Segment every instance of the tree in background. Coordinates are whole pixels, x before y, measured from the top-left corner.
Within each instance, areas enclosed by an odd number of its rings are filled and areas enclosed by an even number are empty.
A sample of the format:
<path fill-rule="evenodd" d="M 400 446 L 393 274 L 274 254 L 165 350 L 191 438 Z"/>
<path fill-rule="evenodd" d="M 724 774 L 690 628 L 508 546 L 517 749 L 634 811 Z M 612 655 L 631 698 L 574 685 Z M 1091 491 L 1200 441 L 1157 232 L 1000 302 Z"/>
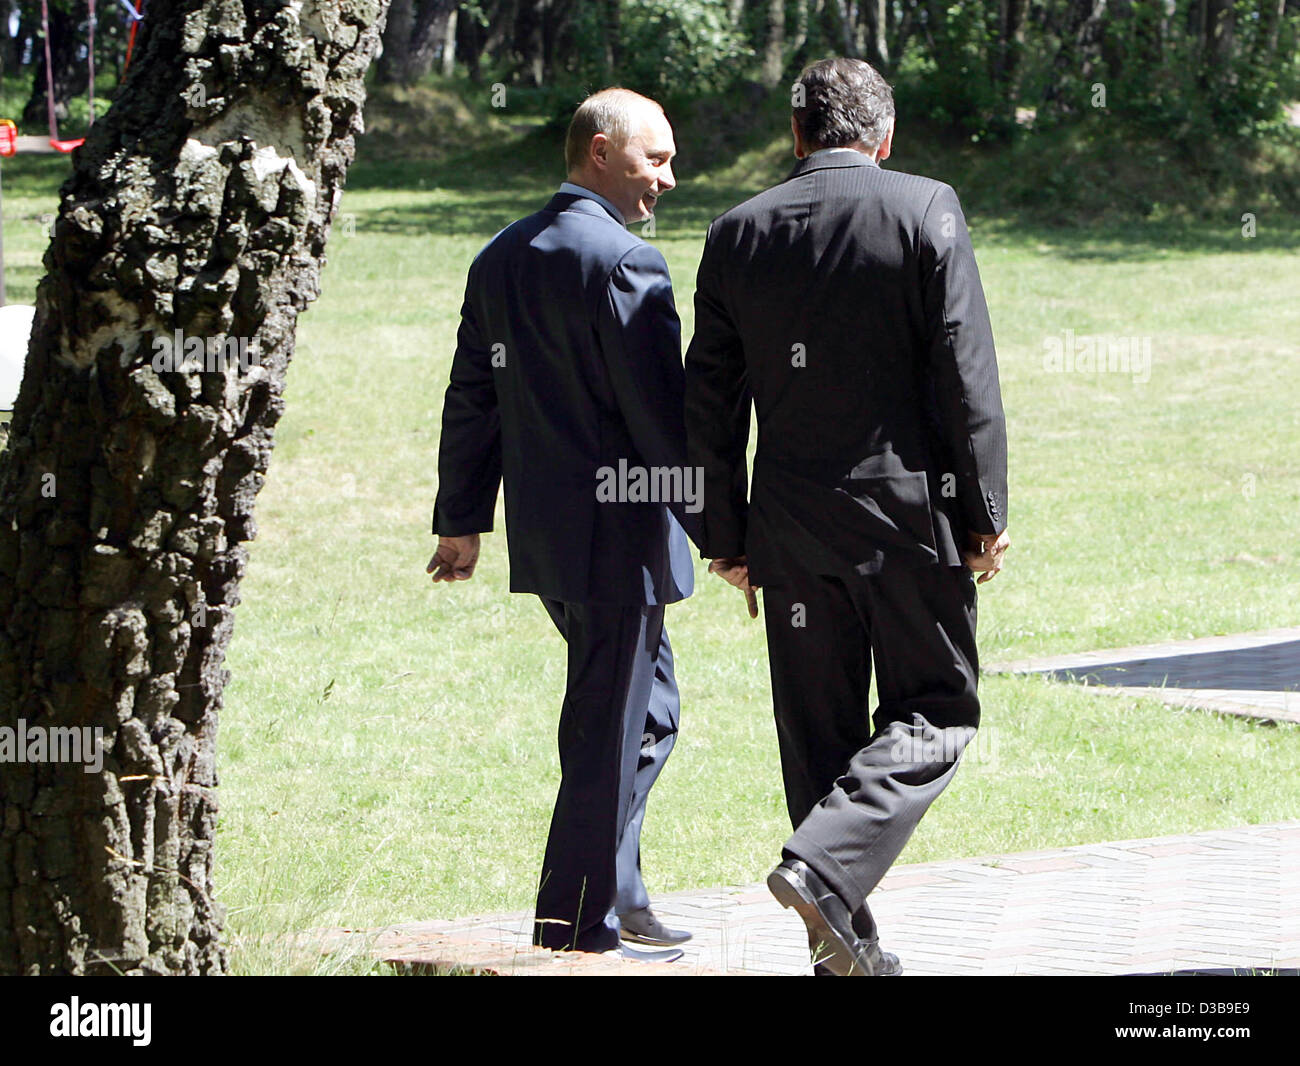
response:
<path fill-rule="evenodd" d="M 64 188 L 39 290 L 31 345 L 7 450 L 0 454 L 0 728 L 55 737 L 54 729 L 101 731 L 103 767 L 89 774 L 81 762 L 9 762 L 0 776 L 0 973 L 223 973 L 222 908 L 213 897 L 213 839 L 217 819 L 215 733 L 228 673 L 223 667 L 249 541 L 255 536 L 254 504 L 269 463 L 297 316 L 315 297 L 331 216 L 351 160 L 364 99 L 363 79 L 378 46 L 387 0 L 151 0 L 135 59 L 108 115 L 95 125 Z"/>
<path fill-rule="evenodd" d="M 455 27 L 458 14 L 456 0 L 392 0 L 384 35 L 382 53 L 377 64 L 377 79 L 380 83 L 410 85 L 429 75 L 438 60 L 443 60 L 440 68 L 443 73 L 451 73 L 446 69 L 455 59 Z"/>
<path fill-rule="evenodd" d="M 1282 104 L 1300 94 L 1297 42 L 1300 0 L 884 0 L 620 0 L 397 0 L 385 41 L 382 80 L 411 84 L 436 66 L 446 75 L 459 63 L 475 81 L 567 88 L 566 99 L 617 80 L 646 92 L 686 97 L 723 91 L 748 82 L 773 90 L 788 84 L 806 61 L 834 53 L 866 58 L 890 76 L 907 102 L 935 119 L 979 136 L 1011 136 L 1031 113 L 1044 125 L 1076 121 L 1098 108 L 1096 86 L 1105 86 L 1106 107 L 1162 130 L 1248 132 L 1277 118 Z"/>

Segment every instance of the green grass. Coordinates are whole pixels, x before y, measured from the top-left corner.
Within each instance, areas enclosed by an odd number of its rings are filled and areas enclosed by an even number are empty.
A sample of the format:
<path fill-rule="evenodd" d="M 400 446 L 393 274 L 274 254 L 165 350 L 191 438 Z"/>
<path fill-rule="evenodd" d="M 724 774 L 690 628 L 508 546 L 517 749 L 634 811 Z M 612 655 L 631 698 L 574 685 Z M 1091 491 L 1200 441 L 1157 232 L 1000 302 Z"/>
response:
<path fill-rule="evenodd" d="M 321 926 L 364 926 L 529 907 L 558 776 L 554 734 L 564 681 L 562 643 L 536 599 L 508 596 L 505 536 L 487 536 L 479 575 L 466 585 L 432 587 L 426 578 L 440 414 L 466 266 L 497 228 L 542 204 L 559 180 L 553 135 L 536 128 L 512 141 L 424 159 L 362 154 L 344 198 L 318 304 L 304 316 L 237 623 L 219 745 L 222 799 L 217 872 L 240 972 L 370 970 L 359 953 L 323 962 L 279 934 Z M 1294 525 L 1300 499 L 1300 309 L 1293 292 L 1297 223 L 1264 215 L 1252 241 L 1232 214 L 1198 221 L 1109 220 L 1078 228 L 1028 220 L 1014 207 L 969 213 L 996 333 L 1011 439 L 1011 551 L 1007 570 L 981 593 L 980 636 L 985 661 L 1298 624 L 1300 580 Z M 1293 817 L 1300 801 L 1300 731 L 1023 679 L 985 679 L 983 747 L 929 814 L 902 859 L 919 861 L 1206 829 Z M 650 803 L 644 863 L 651 892 L 760 879 L 787 834 L 761 624 L 745 617 L 740 597 L 698 567 L 696 596 L 668 611 L 684 705 L 681 741 Z M 726 166 L 703 174 L 697 151 L 660 209 L 656 241 L 671 265 L 686 337 L 691 335 L 693 275 L 709 218 L 785 172 L 783 145 L 758 140 Z M 67 161 L 4 162 L 6 243 L 11 299 L 31 298 L 43 242 L 39 224 Z M 1065 331 L 1152 339 L 1151 379 L 1045 371 L 1044 340 Z M 962 188 L 960 161 L 927 167 Z M 892 167 L 922 169 L 903 141 Z"/>

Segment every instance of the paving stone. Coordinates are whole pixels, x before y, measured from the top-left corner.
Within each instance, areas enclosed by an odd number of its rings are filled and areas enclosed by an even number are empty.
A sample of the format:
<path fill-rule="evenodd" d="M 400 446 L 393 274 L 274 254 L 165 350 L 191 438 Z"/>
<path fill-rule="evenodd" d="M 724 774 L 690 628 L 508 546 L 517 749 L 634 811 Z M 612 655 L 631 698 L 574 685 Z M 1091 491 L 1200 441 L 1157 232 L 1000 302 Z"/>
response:
<path fill-rule="evenodd" d="M 900 955 L 906 976 L 950 974 L 1112 974 L 1300 966 L 1300 821 L 1068 848 L 895 867 L 871 899 L 885 948 Z M 796 915 L 779 907 L 762 884 L 664 895 L 654 900 L 657 911 L 696 933 L 674 974 L 811 974 L 804 928 Z M 526 975 L 642 973 L 647 964 L 595 958 L 594 971 L 575 955 L 543 964 L 532 957 L 530 914 L 519 913 L 389 926 L 374 930 L 328 930 L 323 939 L 332 946 L 364 944 L 366 950 L 419 970 L 435 963 Z M 971 875 L 976 867 L 998 862 L 996 876 Z M 1088 854 L 1118 862 L 1112 867 L 1088 866 Z"/>

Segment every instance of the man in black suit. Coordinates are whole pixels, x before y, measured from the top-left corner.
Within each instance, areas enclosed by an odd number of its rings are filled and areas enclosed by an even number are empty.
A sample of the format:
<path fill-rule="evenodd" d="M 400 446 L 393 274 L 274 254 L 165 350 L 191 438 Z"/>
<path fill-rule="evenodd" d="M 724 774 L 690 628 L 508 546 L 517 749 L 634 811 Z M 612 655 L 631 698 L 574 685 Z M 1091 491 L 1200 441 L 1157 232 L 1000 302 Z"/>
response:
<path fill-rule="evenodd" d="M 978 725 L 975 570 L 985 582 L 1000 570 L 1007 537 L 1006 433 L 990 322 L 962 211 L 952 188 L 934 180 L 880 169 L 893 138 L 893 93 L 875 70 L 859 60 L 832 59 L 809 66 L 794 87 L 792 126 L 797 163 L 787 180 L 720 216 L 710 227 L 698 275 L 695 332 L 686 357 L 689 460 L 705 468 L 704 551 L 714 571 L 745 591 L 756 616 L 753 588 L 762 588 L 775 714 L 789 814 L 795 829 L 767 883 L 779 901 L 801 913 L 820 974 L 867 975 L 899 973 L 898 958 L 881 950 L 866 899 L 905 845 L 921 816 L 952 778 L 960 755 Z M 758 441 L 749 493 L 746 462 L 751 400 L 758 416 Z M 867 703 L 873 659 L 880 703 L 872 720 Z"/>
<path fill-rule="evenodd" d="M 665 928 L 653 915 L 640 872 L 639 837 L 647 797 L 677 737 L 679 703 L 663 608 L 693 592 L 693 570 L 686 530 L 697 532 L 701 490 L 694 472 L 686 469 L 680 329 L 666 263 L 658 250 L 626 229 L 626 223 L 650 219 L 659 196 L 674 187 L 672 130 L 659 104 L 627 90 L 609 89 L 589 97 L 576 111 L 565 146 L 569 180 L 542 210 L 505 228 L 470 266 L 450 382 L 444 402 L 433 530 L 440 540 L 428 568 L 435 582 L 469 579 L 478 560 L 480 534 L 492 530 L 498 486 L 504 480 L 511 591 L 538 595 L 567 644 L 567 686 L 559 725 L 560 783 L 539 884 L 534 943 L 557 950 L 608 951 L 624 940 L 668 950 L 622 949 L 624 956 L 672 961 L 688 934 Z"/>

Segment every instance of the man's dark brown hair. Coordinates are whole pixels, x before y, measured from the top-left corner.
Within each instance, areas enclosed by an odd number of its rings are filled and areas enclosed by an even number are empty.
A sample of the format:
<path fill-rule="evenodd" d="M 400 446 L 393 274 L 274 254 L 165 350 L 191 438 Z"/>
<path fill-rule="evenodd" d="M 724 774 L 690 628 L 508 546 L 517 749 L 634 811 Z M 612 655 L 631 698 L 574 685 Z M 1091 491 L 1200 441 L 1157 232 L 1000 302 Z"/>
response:
<path fill-rule="evenodd" d="M 845 147 L 860 142 L 869 149 L 875 149 L 885 137 L 895 113 L 891 87 L 882 76 L 866 61 L 849 58 L 832 58 L 813 63 L 803 70 L 793 91 L 794 117 L 808 151 L 824 148 Z"/>

